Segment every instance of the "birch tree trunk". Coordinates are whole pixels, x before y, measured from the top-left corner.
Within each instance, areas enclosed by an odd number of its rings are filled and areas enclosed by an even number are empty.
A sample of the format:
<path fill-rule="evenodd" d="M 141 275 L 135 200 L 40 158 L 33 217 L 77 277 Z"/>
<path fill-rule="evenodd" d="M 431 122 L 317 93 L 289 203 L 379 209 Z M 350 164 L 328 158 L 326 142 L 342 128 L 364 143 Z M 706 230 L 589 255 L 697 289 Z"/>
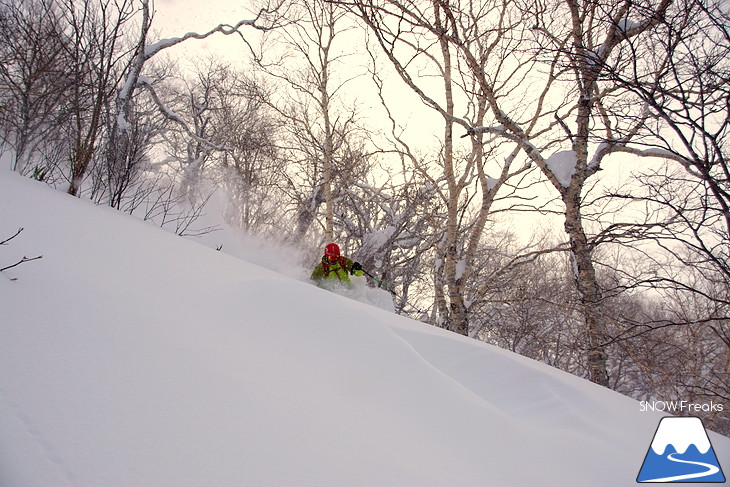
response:
<path fill-rule="evenodd" d="M 433 5 L 436 31 L 439 32 L 439 44 L 442 60 L 442 69 L 445 103 L 443 151 L 444 173 L 447 184 L 447 197 L 446 232 L 442 252 L 444 259 L 445 284 L 448 291 L 449 307 L 447 328 L 457 334 L 468 335 L 468 324 L 467 311 L 464 303 L 462 273 L 457 269 L 460 258 L 457 242 L 459 229 L 458 222 L 458 212 L 460 195 L 462 190 L 454 170 L 454 101 L 452 71 L 452 61 L 449 43 L 446 39 L 447 27 L 442 19 L 441 0 L 434 0 Z"/>
<path fill-rule="evenodd" d="M 562 196 L 565 207 L 565 230 L 569 238 L 570 252 L 576 287 L 584 320 L 587 339 L 587 361 L 590 380 L 604 386 L 609 386 L 609 378 L 607 366 L 608 356 L 606 349 L 607 338 L 606 327 L 601 311 L 602 307 L 601 291 L 596 276 L 592 255 L 592 248 L 583 226 L 581 212 L 581 185 L 577 184 L 566 190 Z"/>
<path fill-rule="evenodd" d="M 288 13 L 288 24 L 280 30 L 276 39 L 281 41 L 286 51 L 259 57 L 255 60 L 263 72 L 291 88 L 291 93 L 281 93 L 271 105 L 287 123 L 291 134 L 290 148 L 291 158 L 300 162 L 292 165 L 309 166 L 299 171 L 306 174 L 306 182 L 299 179 L 292 184 L 295 199 L 302 202 L 298 212 L 295 240 L 302 239 L 312 223 L 321 223 L 326 242 L 335 241 L 335 201 L 338 189 L 333 187 L 334 180 L 339 180 L 342 170 L 336 165 L 341 158 L 342 148 L 347 145 L 348 133 L 356 123 L 354 109 L 350 114 L 344 107 L 343 87 L 355 76 L 342 70 L 340 62 L 350 54 L 345 48 L 348 31 L 355 30 L 345 17 L 346 12 L 336 5 L 324 0 L 292 2 Z M 301 67 L 292 70 L 289 59 L 293 52 Z M 320 206 L 324 203 L 324 223 Z M 306 196 L 302 196 L 303 188 L 308 188 Z"/>
<path fill-rule="evenodd" d="M 334 206 L 332 198 L 332 167 L 333 169 L 334 139 L 333 128 L 330 117 L 329 70 L 329 54 L 331 45 L 334 38 L 334 18 L 331 18 L 331 22 L 329 25 L 329 36 L 326 41 L 320 45 L 321 53 L 321 80 L 318 89 L 320 93 L 320 110 L 324 125 L 323 158 L 322 162 L 323 176 L 323 184 L 325 207 L 325 240 L 328 242 L 334 242 Z"/>
<path fill-rule="evenodd" d="M 443 234 L 437 241 L 433 278 L 434 294 L 434 311 L 432 319 L 437 325 L 463 335 L 470 334 L 468 303 L 474 301 L 474 290 L 482 287 L 467 288 L 468 279 L 478 279 L 475 270 L 477 252 L 482 242 L 483 232 L 489 220 L 496 193 L 505 182 L 526 168 L 510 169 L 517 154 L 486 160 L 482 134 L 470 129 L 483 123 L 489 107 L 486 79 L 495 74 L 487 72 L 487 65 L 498 71 L 509 55 L 499 46 L 502 39 L 508 37 L 504 13 L 512 6 L 497 0 L 489 0 L 479 5 L 440 0 L 357 0 L 350 5 L 371 30 L 379 46 L 402 80 L 421 100 L 423 104 L 438 114 L 443 124 L 442 144 L 438 159 L 443 172 L 437 174 L 431 166 L 417 168 L 437 190 L 441 203 L 441 212 L 433 217 L 434 231 Z M 459 145 L 454 133 L 460 126 L 471 139 L 471 154 L 466 143 Z M 481 198 L 481 205 L 470 206 L 476 194 Z M 423 79 L 438 76 L 439 83 L 434 85 Z"/>

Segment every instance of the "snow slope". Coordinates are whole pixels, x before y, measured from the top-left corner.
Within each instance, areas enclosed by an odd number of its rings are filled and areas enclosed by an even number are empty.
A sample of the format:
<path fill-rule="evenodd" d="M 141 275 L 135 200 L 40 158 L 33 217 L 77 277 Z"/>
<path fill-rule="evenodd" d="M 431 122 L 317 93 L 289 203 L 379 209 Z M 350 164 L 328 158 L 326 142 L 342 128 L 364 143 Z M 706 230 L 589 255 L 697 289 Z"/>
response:
<path fill-rule="evenodd" d="M 118 212 L 76 199 L 6 171 L 0 171 L 0 236 L 8 236 L 22 226 L 26 231 L 0 250 L 0 265 L 16 262 L 22 255 L 44 257 L 0 274 L 0 487 L 370 486 L 616 486 L 633 484 L 661 415 L 640 411 L 637 402 L 555 369 L 496 348 L 428 326 L 346 298 L 179 237 Z M 721 464 L 730 464 L 730 439 L 710 434 Z"/>

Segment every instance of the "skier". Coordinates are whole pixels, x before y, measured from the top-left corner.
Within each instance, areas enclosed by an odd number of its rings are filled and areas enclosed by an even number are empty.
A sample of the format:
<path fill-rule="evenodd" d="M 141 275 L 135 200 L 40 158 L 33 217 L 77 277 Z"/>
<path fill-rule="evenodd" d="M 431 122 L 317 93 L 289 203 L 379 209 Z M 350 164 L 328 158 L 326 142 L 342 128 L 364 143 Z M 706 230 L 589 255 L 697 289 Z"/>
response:
<path fill-rule="evenodd" d="M 335 243 L 330 243 L 325 246 L 324 254 L 320 263 L 318 263 L 311 275 L 310 279 L 320 287 L 330 288 L 337 284 L 351 285 L 350 275 L 363 276 L 363 268 L 358 262 L 354 262 L 350 259 L 341 255 L 339 246 Z"/>

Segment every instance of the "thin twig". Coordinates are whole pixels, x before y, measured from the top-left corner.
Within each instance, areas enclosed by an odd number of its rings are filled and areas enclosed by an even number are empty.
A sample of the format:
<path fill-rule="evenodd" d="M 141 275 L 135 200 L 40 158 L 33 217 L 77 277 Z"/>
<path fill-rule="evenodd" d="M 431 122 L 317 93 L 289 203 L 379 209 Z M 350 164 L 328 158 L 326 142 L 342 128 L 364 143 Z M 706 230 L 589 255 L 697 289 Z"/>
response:
<path fill-rule="evenodd" d="M 40 256 L 29 258 L 25 256 L 19 261 L 14 264 L 1 268 L 0 267 L 0 272 L 4 271 L 22 264 L 28 262 L 40 259 L 44 256 L 41 255 Z"/>
<path fill-rule="evenodd" d="M 0 272 L 7 270 L 20 265 L 24 263 L 40 259 L 44 256 L 41 255 L 40 256 L 29 258 L 25 256 L 19 261 L 14 264 L 4 267 L 0 268 Z M 2 241 L 0 241 L 0 245 L 4 245 L 11 240 L 18 236 L 24 229 L 23 227 L 20 227 L 14 235 Z M 15 278 L 10 278 L 11 281 L 15 281 Z"/>
<path fill-rule="evenodd" d="M 4 245 L 11 240 L 19 235 L 24 229 L 23 227 L 22 227 L 18 229 L 18 230 L 14 235 L 6 239 L 7 240 L 0 241 L 0 245 Z"/>

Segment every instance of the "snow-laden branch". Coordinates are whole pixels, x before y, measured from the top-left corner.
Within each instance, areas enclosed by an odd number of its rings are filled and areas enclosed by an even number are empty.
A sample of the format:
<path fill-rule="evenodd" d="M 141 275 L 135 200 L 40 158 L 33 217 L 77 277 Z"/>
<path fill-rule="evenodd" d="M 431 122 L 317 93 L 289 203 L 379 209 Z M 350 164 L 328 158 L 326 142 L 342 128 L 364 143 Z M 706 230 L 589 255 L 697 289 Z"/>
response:
<path fill-rule="evenodd" d="M 271 26 L 263 26 L 256 23 L 261 15 L 252 20 L 242 20 L 232 26 L 229 24 L 221 24 L 209 31 L 202 34 L 194 32 L 190 32 L 180 37 L 169 38 L 160 40 L 145 47 L 144 54 L 145 60 L 148 60 L 163 50 L 183 42 L 190 39 L 195 39 L 202 40 L 216 33 L 220 33 L 224 35 L 240 34 L 240 29 L 245 26 L 254 28 L 260 30 L 270 30 Z"/>
<path fill-rule="evenodd" d="M 149 0 L 141 0 L 142 19 L 140 36 L 135 57 L 131 64 L 121 89 L 118 94 L 118 105 L 117 130 L 125 130 L 129 125 L 127 118 L 129 111 L 129 104 L 136 87 L 141 86 L 152 88 L 140 78 L 145 62 L 165 49 L 179 44 L 190 39 L 205 39 L 217 33 L 228 35 L 237 34 L 244 38 L 239 29 L 247 27 L 265 31 L 274 28 L 275 22 L 268 25 L 259 24 L 261 18 L 279 10 L 283 4 L 283 0 L 270 9 L 262 8 L 253 19 L 242 20 L 233 25 L 227 24 L 220 24 L 214 28 L 204 33 L 190 32 L 180 37 L 169 38 L 147 45 L 147 35 L 151 25 L 153 15 L 150 10 Z M 169 111 L 163 112 L 165 116 L 184 124 L 182 118 Z M 156 102 L 162 109 L 162 105 L 157 97 L 152 95 Z M 215 145 L 208 142 L 204 142 L 207 146 L 215 147 Z M 186 126 L 186 132 L 190 132 Z"/>
<path fill-rule="evenodd" d="M 148 0 L 142 0 L 142 19 L 140 36 L 138 41 L 135 55 L 129 66 L 129 71 L 121 88 L 118 93 L 117 98 L 118 111 L 116 123 L 116 131 L 128 131 L 130 126 L 128 119 L 130 105 L 133 93 L 145 62 L 144 48 L 149 30 L 151 26 L 152 18 L 149 5 Z"/>
<path fill-rule="evenodd" d="M 259 23 L 261 19 L 280 10 L 284 4 L 284 0 L 280 0 L 273 8 L 262 8 L 253 19 L 249 19 L 241 20 L 237 23 L 233 25 L 227 24 L 220 24 L 214 28 L 204 33 L 190 32 L 180 37 L 164 39 L 145 47 L 144 52 L 145 61 L 149 59 L 161 51 L 190 39 L 196 39 L 200 40 L 205 39 L 216 33 L 220 33 L 224 35 L 231 35 L 236 34 L 241 35 L 240 29 L 244 27 L 248 27 L 263 31 L 267 31 L 274 28 L 275 24 L 273 21 L 270 25 L 264 25 Z M 144 0 L 143 4 L 148 3 Z"/>
<path fill-rule="evenodd" d="M 627 153 L 641 157 L 649 157 L 666 159 L 675 161 L 683 164 L 686 163 L 686 159 L 679 155 L 669 150 L 656 147 L 657 148 L 638 149 L 640 148 L 631 147 L 623 145 L 618 145 L 611 148 L 611 152 L 620 152 Z"/>
<path fill-rule="evenodd" d="M 155 103 L 166 118 L 179 124 L 188 135 L 197 142 L 202 144 L 212 149 L 220 151 L 229 151 L 232 149 L 224 145 L 219 145 L 197 135 L 191 130 L 184 118 L 165 105 L 160 99 L 147 78 L 141 76 L 138 81 L 138 85 L 146 88 Z"/>
<path fill-rule="evenodd" d="M 460 137 L 464 138 L 478 134 L 489 134 L 494 135 L 505 136 L 507 133 L 506 129 L 504 125 L 501 124 L 496 126 L 481 126 L 469 128 L 465 134 Z"/>

